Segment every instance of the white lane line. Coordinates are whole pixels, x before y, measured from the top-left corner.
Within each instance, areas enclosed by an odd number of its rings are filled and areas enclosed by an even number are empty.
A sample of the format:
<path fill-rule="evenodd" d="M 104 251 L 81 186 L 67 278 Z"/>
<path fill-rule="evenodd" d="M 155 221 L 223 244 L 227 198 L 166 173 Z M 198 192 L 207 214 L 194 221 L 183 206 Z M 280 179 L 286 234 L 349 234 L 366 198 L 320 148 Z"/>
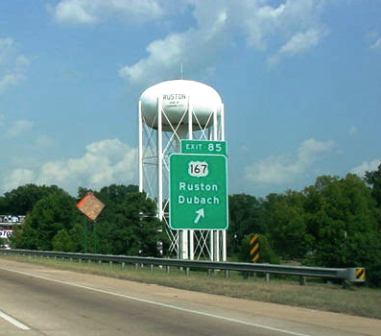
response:
<path fill-rule="evenodd" d="M 30 328 L 14 318 L 6 314 L 0 310 L 0 318 L 2 318 L 16 327 L 23 330 L 30 330 Z"/>
<path fill-rule="evenodd" d="M 12 270 L 7 269 L 0 267 L 0 269 L 6 271 L 28 276 L 69 286 L 84 289 L 95 292 L 109 295 L 126 299 L 137 302 L 144 303 L 157 306 L 193 314 L 225 321 L 238 324 L 254 327 L 286 334 L 296 336 L 311 336 L 310 334 L 306 334 L 284 329 L 277 328 L 266 325 L 254 323 L 227 317 L 219 315 L 212 314 L 205 312 L 189 309 L 177 306 L 156 301 L 149 300 L 131 296 L 117 293 L 96 288 L 78 284 L 76 283 L 49 278 L 25 272 Z"/>

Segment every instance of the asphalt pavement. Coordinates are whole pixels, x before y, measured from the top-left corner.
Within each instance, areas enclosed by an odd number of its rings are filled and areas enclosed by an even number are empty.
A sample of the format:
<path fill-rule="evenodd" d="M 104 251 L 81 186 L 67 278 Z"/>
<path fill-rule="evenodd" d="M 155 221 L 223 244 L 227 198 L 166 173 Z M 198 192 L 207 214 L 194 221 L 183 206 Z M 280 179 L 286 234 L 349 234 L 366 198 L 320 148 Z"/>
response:
<path fill-rule="evenodd" d="M 320 312 L 312 313 L 308 310 L 279 307 L 278 312 L 276 305 L 255 303 L 251 307 L 249 301 L 171 289 L 154 285 L 141 284 L 98 276 L 59 270 L 54 270 L 40 266 L 18 263 L 0 259 L 0 336 L 36 335 L 55 336 L 77 336 L 110 336 L 117 335 L 142 336 L 151 335 L 160 336 L 179 335 L 183 336 L 208 335 L 252 335 L 275 336 L 287 335 L 300 336 L 316 336 L 329 335 L 338 336 L 373 335 L 372 330 L 381 326 L 381 321 L 366 319 L 343 316 L 341 321 L 337 317 L 341 314 L 319 316 Z M 375 325 L 369 325 L 370 321 Z"/>

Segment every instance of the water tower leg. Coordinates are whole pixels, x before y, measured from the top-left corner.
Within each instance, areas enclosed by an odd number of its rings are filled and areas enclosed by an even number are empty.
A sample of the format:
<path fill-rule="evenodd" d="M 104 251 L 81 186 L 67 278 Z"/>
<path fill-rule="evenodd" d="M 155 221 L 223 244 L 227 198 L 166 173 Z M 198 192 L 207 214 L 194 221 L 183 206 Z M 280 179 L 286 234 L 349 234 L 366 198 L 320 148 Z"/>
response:
<path fill-rule="evenodd" d="M 214 261 L 214 235 L 212 229 L 210 232 L 210 260 L 213 261 Z"/>
<path fill-rule="evenodd" d="M 227 249 L 226 234 L 226 230 L 223 230 L 222 233 L 222 261 L 225 262 L 226 262 L 227 258 Z"/>
<path fill-rule="evenodd" d="M 157 101 L 158 128 L 157 131 L 157 166 L 158 172 L 157 170 L 158 182 L 157 186 L 158 194 L 157 205 L 157 209 L 159 217 L 159 221 L 163 219 L 163 163 L 163 144 L 162 139 L 163 141 L 162 128 L 162 106 L 160 98 L 158 98 Z"/>
<path fill-rule="evenodd" d="M 139 149 L 138 153 L 139 157 L 139 192 L 143 192 L 143 182 L 144 184 L 143 177 L 143 123 L 141 107 L 141 102 L 139 99 L 138 110 L 138 117 L 139 141 Z"/>
<path fill-rule="evenodd" d="M 183 230 L 179 231 L 179 239 L 180 245 L 179 250 L 179 259 L 188 259 L 188 230 Z"/>
<path fill-rule="evenodd" d="M 214 257 L 214 261 L 220 261 L 220 242 L 219 235 L 220 231 L 219 230 L 215 230 L 217 231 L 214 231 L 214 252 L 215 256 Z"/>
<path fill-rule="evenodd" d="M 189 258 L 190 260 L 194 260 L 194 230 L 189 230 Z"/>

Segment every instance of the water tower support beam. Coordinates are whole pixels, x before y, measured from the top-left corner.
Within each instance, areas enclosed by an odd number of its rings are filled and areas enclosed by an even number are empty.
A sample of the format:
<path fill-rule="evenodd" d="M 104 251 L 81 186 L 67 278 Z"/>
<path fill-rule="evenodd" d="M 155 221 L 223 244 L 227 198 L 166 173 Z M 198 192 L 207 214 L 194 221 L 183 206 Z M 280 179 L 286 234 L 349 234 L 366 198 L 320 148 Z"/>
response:
<path fill-rule="evenodd" d="M 213 254 L 212 260 L 215 261 L 219 261 L 219 255 L 220 251 L 219 246 L 219 231 L 215 230 L 211 230 L 211 239 L 210 241 L 212 245 L 213 243 L 213 249 L 211 246 L 211 250 L 213 250 Z M 213 116 L 212 114 L 213 120 L 213 125 L 212 130 L 211 139 L 215 141 L 218 139 L 218 134 L 217 113 L 217 109 L 216 107 L 213 111 Z"/>
<path fill-rule="evenodd" d="M 163 175 L 162 177 L 163 169 L 163 157 L 162 148 L 163 150 L 162 141 L 162 103 L 160 98 L 158 98 L 157 101 L 157 115 L 158 119 L 157 140 L 157 146 L 158 164 L 157 168 L 158 184 L 157 188 L 158 192 L 157 206 L 159 218 L 160 221 L 163 220 L 163 208 L 162 210 L 163 202 Z"/>
<path fill-rule="evenodd" d="M 141 108 L 142 108 L 141 100 L 139 100 L 138 107 L 138 120 L 139 140 L 139 147 L 138 151 L 139 159 L 139 192 L 143 192 L 143 142 L 143 123 L 142 112 Z"/>
<path fill-rule="evenodd" d="M 220 139 L 223 141 L 225 141 L 225 127 L 224 108 L 224 104 L 221 104 L 221 109 L 220 128 Z M 222 260 L 224 263 L 227 259 L 227 241 L 226 237 L 227 233 L 227 230 L 222 230 Z"/>
<path fill-rule="evenodd" d="M 219 236 L 220 230 L 215 230 L 214 233 L 214 246 L 215 256 L 214 261 L 220 261 L 220 241 Z"/>

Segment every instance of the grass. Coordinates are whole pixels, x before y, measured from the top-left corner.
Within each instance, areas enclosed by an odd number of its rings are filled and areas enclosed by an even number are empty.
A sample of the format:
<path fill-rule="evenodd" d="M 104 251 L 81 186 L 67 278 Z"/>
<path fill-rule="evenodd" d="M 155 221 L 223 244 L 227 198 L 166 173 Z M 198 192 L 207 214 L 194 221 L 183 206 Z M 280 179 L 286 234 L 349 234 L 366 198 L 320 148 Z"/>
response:
<path fill-rule="evenodd" d="M 314 309 L 348 314 L 373 318 L 381 319 L 381 290 L 355 286 L 350 289 L 343 289 L 341 285 L 327 284 L 311 280 L 306 286 L 299 285 L 297 281 L 272 278 L 270 282 L 266 282 L 262 277 L 251 277 L 244 279 L 239 273 L 231 273 L 228 279 L 223 272 L 215 272 L 210 275 L 206 272 L 193 271 L 187 277 L 184 271 L 173 269 L 168 274 L 164 268 L 156 268 L 152 271 L 149 267 L 139 268 L 114 264 L 101 264 L 39 258 L 38 257 L 2 256 L 2 258 L 31 263 L 62 269 L 101 275 L 122 279 L 154 284 L 183 289 L 227 296 L 231 297 L 303 307 Z"/>

